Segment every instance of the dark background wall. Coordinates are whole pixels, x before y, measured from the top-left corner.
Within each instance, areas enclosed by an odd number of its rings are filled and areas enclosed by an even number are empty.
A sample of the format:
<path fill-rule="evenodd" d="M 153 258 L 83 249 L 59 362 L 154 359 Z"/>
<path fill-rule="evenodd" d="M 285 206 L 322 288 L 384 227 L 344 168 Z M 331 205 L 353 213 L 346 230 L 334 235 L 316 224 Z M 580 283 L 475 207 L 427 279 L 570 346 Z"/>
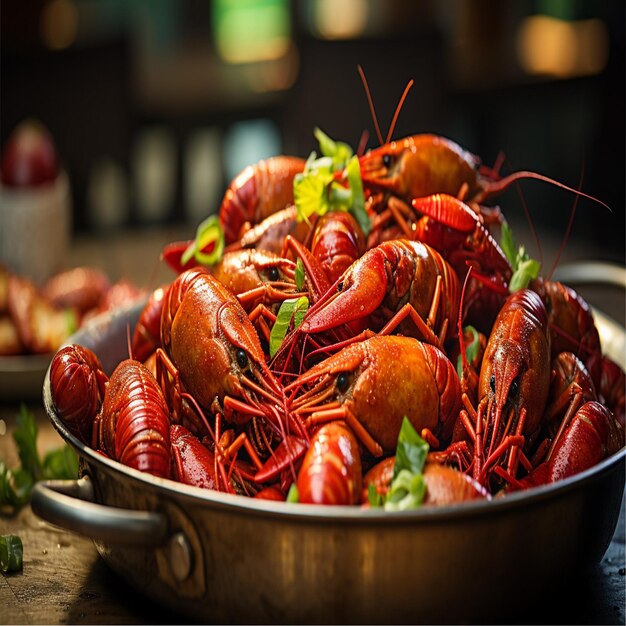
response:
<path fill-rule="evenodd" d="M 195 222 L 197 214 L 187 211 L 186 147 L 199 129 L 214 131 L 216 149 L 208 173 L 217 181 L 206 197 L 206 212 L 216 211 L 232 172 L 225 156 L 235 143 L 232 129 L 243 120 L 267 122 L 276 139 L 266 148 L 304 156 L 317 147 L 312 133 L 315 125 L 356 147 L 365 130 L 369 133 L 369 147 L 378 144 L 357 65 L 361 64 L 367 76 L 383 134 L 387 131 L 402 91 L 411 78 L 415 81 L 397 121 L 394 138 L 426 131 L 446 135 L 492 165 L 502 150 L 506 156 L 505 169 L 531 169 L 576 187 L 583 176 L 582 189 L 607 203 L 613 212 L 585 200 L 579 204 L 571 240 L 600 242 L 600 254 L 609 259 L 624 262 L 625 221 L 624 4 L 620 2 L 456 0 L 440 2 L 363 0 L 369 14 L 358 37 L 331 40 L 321 36 L 314 16 L 322 2 L 264 2 L 285 9 L 291 40 L 287 56 L 274 67 L 266 62 L 230 66 L 218 57 L 215 39 L 216 3 L 197 1 L 37 0 L 1 3 L 0 138 L 2 145 L 19 120 L 35 115 L 50 128 L 73 183 L 75 231 L 88 232 L 99 227 L 94 217 L 94 168 L 106 157 L 125 182 L 121 189 L 126 207 L 115 228 L 137 228 L 152 222 Z M 520 60 L 518 41 L 526 19 L 540 14 L 572 24 L 591 19 L 602 25 L 604 40 L 583 42 L 579 56 L 593 58 L 595 47 L 604 46 L 605 60 L 594 72 L 574 71 L 562 76 L 530 73 Z M 141 216 L 134 181 L 139 166 L 133 156 L 138 135 L 152 128 L 164 129 L 174 149 L 171 201 L 155 219 Z M 573 196 L 531 180 L 520 187 L 539 231 L 560 238 L 573 204 Z M 70 12 L 69 40 L 51 46 L 42 33 L 52 7 Z M 523 215 L 518 192 L 514 188 L 498 199 L 507 214 Z M 255 80 L 275 72 L 278 89 L 254 90 Z M 61 18 L 57 29 L 68 28 Z"/>

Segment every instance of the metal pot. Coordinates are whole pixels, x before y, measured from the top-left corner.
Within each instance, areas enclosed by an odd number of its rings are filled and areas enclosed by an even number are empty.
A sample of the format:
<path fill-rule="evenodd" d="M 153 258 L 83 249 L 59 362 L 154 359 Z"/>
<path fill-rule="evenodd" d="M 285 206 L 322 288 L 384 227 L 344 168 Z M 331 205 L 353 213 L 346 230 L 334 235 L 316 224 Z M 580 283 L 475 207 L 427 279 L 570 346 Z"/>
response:
<path fill-rule="evenodd" d="M 51 402 L 48 371 L 44 386 L 44 404 L 54 426 L 80 456 L 79 481 L 52 481 L 35 485 L 31 507 L 42 518 L 93 538 L 100 554 L 116 572 L 157 602 L 204 622 L 338 623 L 459 622 L 484 621 L 510 612 L 522 590 L 526 607 L 564 576 L 601 560 L 615 531 L 624 489 L 626 448 L 584 473 L 558 483 L 488 501 L 398 513 L 347 507 L 312 506 L 258 500 L 191 487 L 136 471 L 100 455 L 76 440 L 58 419 Z M 70 340 L 95 350 L 108 373 L 127 353 L 127 326 L 135 323 L 141 308 L 137 307 L 98 319 Z M 598 322 L 623 338 L 624 330 L 604 317 Z"/>

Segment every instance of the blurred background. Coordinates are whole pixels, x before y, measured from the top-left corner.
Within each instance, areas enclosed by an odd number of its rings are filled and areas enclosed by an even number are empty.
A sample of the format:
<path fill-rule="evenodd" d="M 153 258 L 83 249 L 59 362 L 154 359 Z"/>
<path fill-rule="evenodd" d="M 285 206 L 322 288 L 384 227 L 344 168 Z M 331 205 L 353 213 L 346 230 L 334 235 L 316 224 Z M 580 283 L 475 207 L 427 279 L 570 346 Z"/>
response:
<path fill-rule="evenodd" d="M 607 203 L 613 211 L 583 199 L 579 204 L 569 245 L 578 254 L 624 263 L 625 133 L 624 3 L 616 1 L 546 0 L 67 0 L 4 1 L 1 5 L 1 82 L 0 139 L 3 145 L 12 130 L 24 117 L 38 117 L 51 131 L 72 185 L 74 235 L 143 231 L 153 227 L 178 225 L 192 233 L 199 222 L 218 208 L 228 183 L 245 165 L 280 153 L 305 156 L 318 147 L 312 133 L 315 126 L 356 148 L 365 132 L 369 133 L 369 148 L 378 143 L 357 65 L 361 65 L 367 77 L 383 135 L 387 134 L 397 103 L 410 78 L 416 80 L 399 116 L 394 138 L 427 131 L 448 136 L 491 166 L 502 152 L 506 158 L 503 170 L 530 169 L 577 187 Z M 573 195 L 530 180 L 519 187 L 544 241 L 560 242 L 574 202 Z M 510 220 L 524 222 L 519 192 L 514 187 L 497 199 Z"/>

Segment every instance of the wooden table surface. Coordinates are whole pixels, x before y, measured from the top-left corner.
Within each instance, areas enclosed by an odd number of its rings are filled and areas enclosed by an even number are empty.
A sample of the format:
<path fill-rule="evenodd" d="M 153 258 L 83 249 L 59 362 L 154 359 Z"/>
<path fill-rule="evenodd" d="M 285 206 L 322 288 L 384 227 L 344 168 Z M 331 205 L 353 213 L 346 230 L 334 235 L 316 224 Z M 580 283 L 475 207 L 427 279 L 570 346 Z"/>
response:
<path fill-rule="evenodd" d="M 23 571 L 0 577 L 0 624 L 170 624 L 187 622 L 186 618 L 157 606 L 130 587 L 108 567 L 98 554 L 91 540 L 51 525 L 36 517 L 29 506 L 25 506 L 14 516 L 0 515 L 0 534 L 19 534 L 24 544 Z M 554 624 L 624 624 L 626 617 L 625 594 L 626 574 L 624 504 L 614 537 L 601 563 L 587 572 L 583 572 L 563 588 L 555 581 L 553 604 L 537 612 L 534 608 L 526 610 L 523 602 L 524 590 L 520 590 L 520 605 L 512 608 L 511 615 L 497 619 L 497 623 Z M 0 405 L 0 418 L 7 426 L 5 434 L 0 436 L 0 456 L 13 468 L 18 461 L 12 436 L 18 405 Z M 63 443 L 49 422 L 40 403 L 28 404 L 36 415 L 39 431 L 40 454 Z"/>
<path fill-rule="evenodd" d="M 185 623 L 186 618 L 155 605 L 129 586 L 111 570 L 99 556 L 91 540 L 50 525 L 35 516 L 28 505 L 12 516 L 0 514 L 0 534 L 19 534 L 24 544 L 24 571 L 0 577 L 0 624 L 145 624 Z M 556 580 L 550 605 L 539 610 L 524 605 L 524 588 L 519 591 L 520 603 L 511 609 L 511 614 L 498 619 L 498 623 L 589 624 L 624 624 L 626 619 L 625 592 L 626 573 L 624 503 L 614 537 L 601 563 L 587 572 L 582 572 L 563 586 Z M 107 239 L 77 241 L 69 253 L 67 266 L 90 264 L 104 268 L 113 279 L 126 277 L 151 290 L 172 276 L 158 262 L 158 253 L 164 243 L 193 235 L 192 228 L 160 230 L 137 235 L 133 233 Z M 18 401 L 0 397 L 0 456 L 11 468 L 17 464 L 17 455 L 11 435 L 18 409 Z M 38 391 L 28 400 L 28 407 L 35 412 L 40 432 L 39 447 L 42 453 L 61 444 L 61 440 L 48 421 Z M 623 294 L 619 294 L 610 312 L 614 318 L 623 323 Z"/>

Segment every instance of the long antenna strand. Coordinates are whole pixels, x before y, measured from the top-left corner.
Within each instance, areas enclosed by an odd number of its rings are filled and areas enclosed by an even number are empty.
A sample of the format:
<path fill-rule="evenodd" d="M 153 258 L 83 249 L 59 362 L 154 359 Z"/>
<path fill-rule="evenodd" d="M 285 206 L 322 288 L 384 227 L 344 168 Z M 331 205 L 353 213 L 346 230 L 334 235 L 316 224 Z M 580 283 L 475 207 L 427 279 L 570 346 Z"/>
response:
<path fill-rule="evenodd" d="M 357 67 L 363 83 L 368 101 L 376 132 L 380 145 L 383 145 L 383 140 L 376 114 L 370 90 L 363 70 L 360 64 Z"/>
<path fill-rule="evenodd" d="M 415 82 L 412 78 L 405 88 L 397 107 L 392 120 L 386 140 L 386 143 L 389 143 L 393 133 L 398 117 L 408 93 Z"/>
<path fill-rule="evenodd" d="M 556 257 L 547 278 L 549 280 L 551 279 L 561 258 L 570 235 L 580 195 L 576 195 L 574 200 L 567 227 L 563 237 Z M 581 170 L 581 173 L 579 185 L 579 191 L 582 187 L 585 167 L 583 162 Z"/>

